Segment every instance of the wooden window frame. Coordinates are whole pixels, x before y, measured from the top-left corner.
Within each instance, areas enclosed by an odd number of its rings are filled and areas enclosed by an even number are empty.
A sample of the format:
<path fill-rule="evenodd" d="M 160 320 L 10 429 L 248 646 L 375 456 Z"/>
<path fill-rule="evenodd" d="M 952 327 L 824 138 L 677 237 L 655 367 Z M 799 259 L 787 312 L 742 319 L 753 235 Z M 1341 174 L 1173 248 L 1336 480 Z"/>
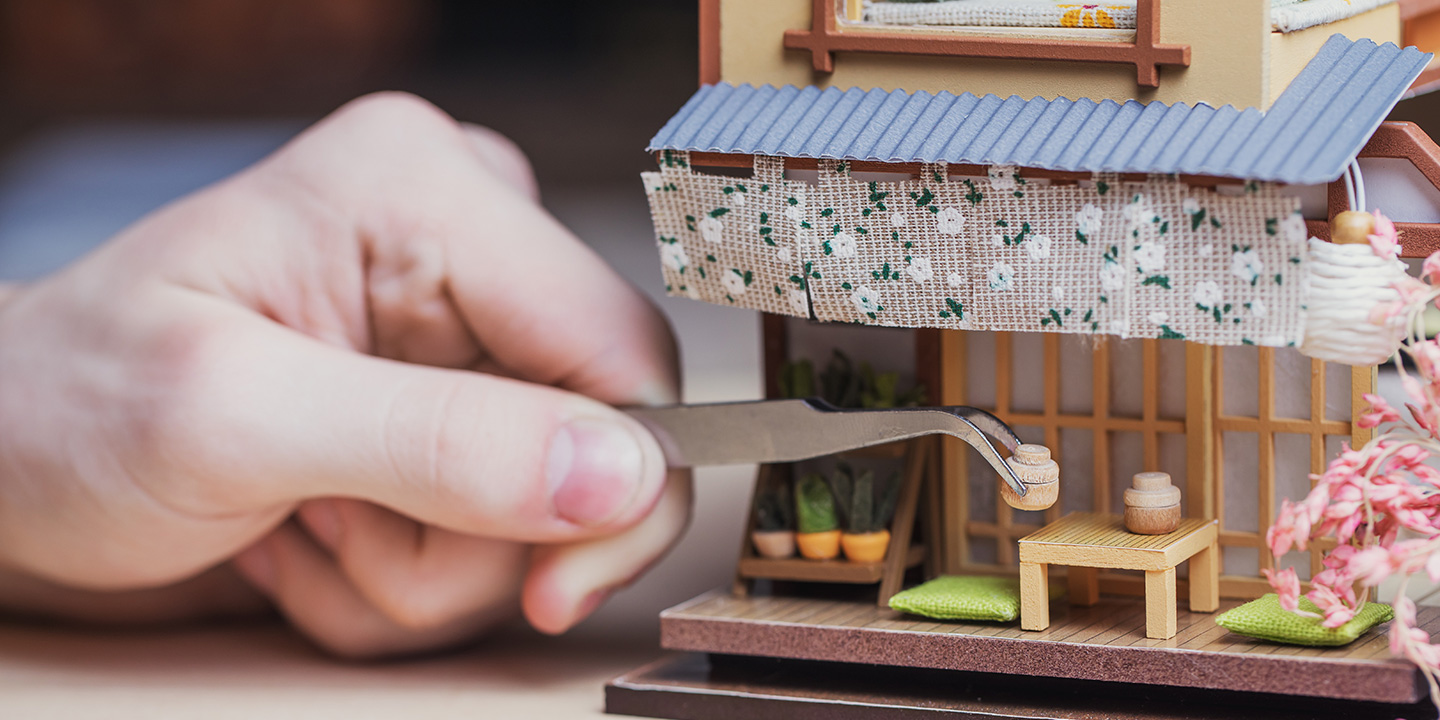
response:
<path fill-rule="evenodd" d="M 1160 38 L 1160 0 L 1136 0 L 1136 39 L 1132 43 L 1098 41 L 959 36 L 936 33 L 905 33 L 865 28 L 840 29 L 834 0 L 812 0 L 812 27 L 808 30 L 787 30 L 784 35 L 784 48 L 810 51 L 814 72 L 828 74 L 834 72 L 834 52 L 874 53 L 955 57 L 1132 64 L 1135 68 L 1139 87 L 1159 88 L 1161 66 L 1187 67 L 1190 63 L 1190 45 L 1161 43 Z"/>
<path fill-rule="evenodd" d="M 1162 435 L 1182 436 L 1186 441 L 1187 491 L 1192 517 L 1211 517 L 1211 500 L 1205 488 L 1206 467 L 1195 463 L 1206 456 L 1207 442 L 1191 428 L 1204 425 L 1193 408 L 1191 383 L 1198 384 L 1203 397 L 1211 348 L 1185 342 L 1186 390 L 1186 417 L 1163 417 L 1159 410 L 1160 340 L 1140 339 L 1142 402 L 1139 416 L 1115 413 L 1111 405 L 1111 349 L 1108 339 L 1101 339 L 1094 348 L 1091 375 L 1091 408 L 1087 413 L 1061 410 L 1061 335 L 1042 333 L 1043 405 L 1039 412 L 1015 410 L 1012 405 L 1015 380 L 1014 332 L 992 332 L 995 342 L 993 361 L 995 397 L 992 412 L 1011 427 L 1040 428 L 1053 457 L 1061 461 L 1061 430 L 1087 429 L 1092 435 L 1091 511 L 1118 512 L 1113 506 L 1112 433 L 1120 432 L 1139 433 L 1142 441 L 1142 464 L 1145 469 L 1160 469 L 1160 439 Z M 1016 540 L 1039 529 L 1039 525 L 1017 522 L 1013 511 L 996 493 L 995 522 L 972 520 L 968 497 L 970 448 L 947 438 L 943 445 L 944 488 L 957 494 L 945 500 L 946 542 L 954 544 L 942 555 L 948 572 L 1012 572 L 1017 564 Z M 970 403 L 967 378 L 970 361 L 985 361 L 971 356 L 967 331 L 940 331 L 939 342 L 944 363 L 939 382 L 939 402 L 945 405 L 962 405 Z M 997 541 L 996 563 L 977 563 L 971 558 L 970 541 L 982 538 Z M 1046 524 L 1059 520 L 1063 511 L 1058 503 L 1043 512 Z M 1113 585 L 1112 578 L 1104 579 L 1107 586 Z M 1197 373 L 1190 368 L 1200 362 Z"/>
<path fill-rule="evenodd" d="M 1373 430 L 1360 427 L 1356 421 L 1366 404 L 1362 395 L 1376 391 L 1376 367 L 1350 367 L 1349 420 L 1335 420 L 1326 418 L 1328 363 L 1310 357 L 1309 417 L 1303 418 L 1287 417 L 1276 414 L 1275 348 L 1257 347 L 1257 407 L 1254 416 L 1227 413 L 1225 409 L 1224 381 L 1225 363 L 1221 353 L 1213 348 L 1212 393 L 1204 411 L 1214 420 L 1209 435 L 1214 448 L 1208 449 L 1214 459 L 1211 497 L 1213 513 L 1205 517 L 1219 518 L 1219 544 L 1222 559 L 1227 548 L 1255 548 L 1258 552 L 1258 567 L 1261 571 L 1277 567 L 1265 541 L 1267 531 L 1277 518 L 1275 443 L 1277 434 L 1304 436 L 1309 439 L 1309 472 L 1318 475 L 1324 472 L 1330 459 L 1326 441 L 1332 437 L 1343 437 L 1354 447 L 1363 446 L 1373 435 Z M 1253 435 L 1257 443 L 1256 491 L 1258 506 L 1258 531 L 1244 531 L 1227 528 L 1224 513 L 1226 490 L 1224 460 L 1224 443 L 1226 433 Z M 1272 590 L 1267 580 L 1251 576 L 1221 575 L 1221 594 L 1230 597 L 1256 597 Z M 1325 539 L 1311 544 L 1308 552 L 1311 577 L 1321 571 L 1323 554 L 1334 547 L 1333 540 Z"/>

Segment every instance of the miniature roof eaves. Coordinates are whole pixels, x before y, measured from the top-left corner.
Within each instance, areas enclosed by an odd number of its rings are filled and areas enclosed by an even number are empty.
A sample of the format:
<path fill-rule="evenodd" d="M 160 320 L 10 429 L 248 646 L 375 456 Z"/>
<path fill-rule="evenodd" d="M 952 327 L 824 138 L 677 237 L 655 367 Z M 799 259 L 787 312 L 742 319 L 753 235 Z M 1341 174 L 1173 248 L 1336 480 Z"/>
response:
<path fill-rule="evenodd" d="M 1318 184 L 1336 180 L 1433 56 L 1415 49 L 1332 35 L 1268 110 L 1197 105 L 1034 98 L 875 90 L 716 84 L 702 87 L 651 140 L 648 151 L 672 150 L 901 163 L 1002 164 L 1065 171 L 1204 175 L 1298 184 Z"/>

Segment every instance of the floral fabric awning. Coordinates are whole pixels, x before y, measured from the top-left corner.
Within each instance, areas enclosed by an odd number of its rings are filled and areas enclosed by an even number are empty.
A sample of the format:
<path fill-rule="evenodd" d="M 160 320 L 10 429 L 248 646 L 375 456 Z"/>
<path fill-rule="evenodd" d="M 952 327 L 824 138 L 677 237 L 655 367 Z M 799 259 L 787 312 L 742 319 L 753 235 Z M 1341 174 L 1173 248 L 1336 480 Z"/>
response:
<path fill-rule="evenodd" d="M 1296 345 L 1303 337 L 1307 261 L 1305 228 L 1297 199 L 1280 195 L 1267 185 L 1232 186 L 1234 193 L 1191 187 L 1170 178 L 1128 183 L 1098 174 L 1092 182 L 1052 186 L 1027 183 L 1008 167 L 992 167 L 988 178 L 948 179 L 942 165 L 927 166 L 921 178 L 897 183 L 863 182 L 850 177 L 844 162 L 822 161 L 817 185 L 783 179 L 780 159 L 758 156 L 753 179 L 700 175 L 689 168 L 686 153 L 666 153 L 660 170 L 645 175 L 668 292 L 709 302 L 831 321 L 906 327 L 1113 334 L 1133 338 L 1182 338 L 1215 345 Z"/>

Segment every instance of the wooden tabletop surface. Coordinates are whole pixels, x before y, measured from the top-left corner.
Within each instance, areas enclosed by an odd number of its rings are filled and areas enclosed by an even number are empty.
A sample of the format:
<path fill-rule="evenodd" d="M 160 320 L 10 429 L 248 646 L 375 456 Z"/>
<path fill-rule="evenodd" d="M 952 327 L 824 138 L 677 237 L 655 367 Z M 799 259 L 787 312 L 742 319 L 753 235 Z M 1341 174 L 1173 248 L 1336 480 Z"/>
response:
<path fill-rule="evenodd" d="M 168 719 L 173 718 L 249 719 L 328 718 L 359 720 L 370 718 L 602 718 L 604 682 L 662 655 L 652 636 L 587 634 L 552 639 L 521 627 L 506 630 L 471 649 L 434 657 L 382 663 L 342 663 L 320 654 L 277 621 L 157 632 L 104 632 L 0 623 L 0 718 Z"/>

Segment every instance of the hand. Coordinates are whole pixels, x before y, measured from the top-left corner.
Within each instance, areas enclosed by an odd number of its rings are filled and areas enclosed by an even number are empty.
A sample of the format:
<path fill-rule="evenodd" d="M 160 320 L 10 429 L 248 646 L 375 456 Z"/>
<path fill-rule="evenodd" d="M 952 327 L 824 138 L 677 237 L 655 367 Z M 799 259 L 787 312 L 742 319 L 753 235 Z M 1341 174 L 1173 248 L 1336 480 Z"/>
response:
<path fill-rule="evenodd" d="M 252 169 L 153 213 L 89 256 L 48 279 L 0 292 L 0 605 L 70 616 L 118 618 L 130 597 L 137 617 L 150 620 L 254 606 L 236 572 L 320 645 L 342 655 L 367 656 L 430 648 L 471 638 L 522 606 L 531 624 L 547 633 L 566 630 L 662 555 L 689 519 L 689 475 L 666 472 L 659 447 L 640 426 L 608 405 L 675 402 L 678 383 L 674 339 L 656 310 L 538 205 L 528 164 L 517 149 L 488 130 L 462 126 L 420 99 L 382 94 L 352 102 Z M 184 596 L 167 604 L 133 600 L 163 596 L 168 589 Z"/>

